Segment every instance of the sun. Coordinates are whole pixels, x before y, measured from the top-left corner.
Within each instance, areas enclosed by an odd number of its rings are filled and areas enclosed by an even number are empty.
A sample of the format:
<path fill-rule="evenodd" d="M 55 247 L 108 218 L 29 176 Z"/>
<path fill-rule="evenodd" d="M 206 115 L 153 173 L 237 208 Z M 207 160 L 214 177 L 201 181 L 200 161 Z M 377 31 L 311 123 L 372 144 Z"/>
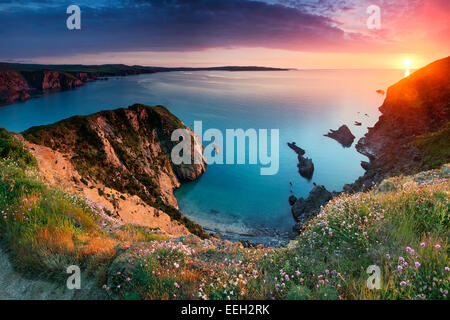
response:
<path fill-rule="evenodd" d="M 411 66 L 411 60 L 407 58 L 403 61 L 405 67 L 408 68 L 412 67 Z"/>

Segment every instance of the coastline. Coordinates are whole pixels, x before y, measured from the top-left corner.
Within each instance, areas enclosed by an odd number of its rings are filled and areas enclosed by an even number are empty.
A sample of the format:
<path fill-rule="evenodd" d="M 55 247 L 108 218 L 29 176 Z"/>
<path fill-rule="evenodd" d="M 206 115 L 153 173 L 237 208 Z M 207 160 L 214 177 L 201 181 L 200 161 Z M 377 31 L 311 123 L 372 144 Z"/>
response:
<path fill-rule="evenodd" d="M 75 89 L 89 82 L 96 81 L 106 81 L 111 77 L 123 77 L 133 75 L 158 73 L 163 72 L 185 72 L 208 71 L 227 71 L 231 72 L 242 71 L 258 72 L 259 71 L 289 71 L 292 69 L 251 66 L 228 66 L 197 68 L 181 67 L 170 68 L 162 67 L 129 66 L 125 65 L 40 65 L 8 63 L 0 62 L 0 107 L 26 101 L 33 98 L 39 98 L 40 95 Z"/>

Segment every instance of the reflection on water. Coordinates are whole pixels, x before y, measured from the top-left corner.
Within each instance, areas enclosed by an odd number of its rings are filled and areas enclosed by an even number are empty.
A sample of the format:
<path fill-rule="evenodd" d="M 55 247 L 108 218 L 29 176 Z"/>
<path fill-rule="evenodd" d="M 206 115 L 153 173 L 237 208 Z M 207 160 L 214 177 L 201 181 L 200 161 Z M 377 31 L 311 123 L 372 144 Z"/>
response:
<path fill-rule="evenodd" d="M 405 72 L 404 77 L 408 77 L 410 74 L 410 69 L 409 68 L 405 70 Z"/>

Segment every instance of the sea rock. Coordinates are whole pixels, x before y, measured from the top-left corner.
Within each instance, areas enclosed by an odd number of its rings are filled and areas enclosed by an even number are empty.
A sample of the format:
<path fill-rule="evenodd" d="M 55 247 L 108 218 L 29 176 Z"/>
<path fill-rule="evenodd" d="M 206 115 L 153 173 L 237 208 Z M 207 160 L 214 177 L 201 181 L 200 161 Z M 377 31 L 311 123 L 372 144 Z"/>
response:
<path fill-rule="evenodd" d="M 385 91 L 380 89 L 378 89 L 377 91 L 376 89 L 376 93 L 383 95 L 385 94 Z"/>
<path fill-rule="evenodd" d="M 289 201 L 289 205 L 291 206 L 294 205 L 295 201 L 296 203 L 297 198 L 293 195 L 291 195 L 288 200 Z"/>
<path fill-rule="evenodd" d="M 314 172 L 314 165 L 312 161 L 312 159 L 308 158 L 300 157 L 299 155 L 298 161 L 299 159 L 298 168 L 299 172 L 301 176 L 309 180 L 311 180 L 312 177 Z"/>
<path fill-rule="evenodd" d="M 320 211 L 321 206 L 323 206 L 331 199 L 333 195 L 322 185 L 313 188 L 306 199 L 302 198 L 298 198 L 292 206 L 291 211 L 295 221 L 298 223 L 304 224 L 308 221 Z"/>
<path fill-rule="evenodd" d="M 305 150 L 297 146 L 295 142 L 289 143 L 288 141 L 287 145 L 299 155 L 303 156 L 305 154 Z"/>
<path fill-rule="evenodd" d="M 330 132 L 324 135 L 337 141 L 343 146 L 346 147 L 350 147 L 354 141 L 355 137 L 351 132 L 349 128 L 345 125 L 342 125 L 338 130 L 334 130 L 330 129 Z"/>
<path fill-rule="evenodd" d="M 363 124 L 361 122 L 355 121 L 354 124 L 356 126 L 360 126 Z"/>
<path fill-rule="evenodd" d="M 370 163 L 366 161 L 361 161 L 361 166 L 364 170 L 368 171 L 366 170 L 369 170 L 370 166 Z"/>
<path fill-rule="evenodd" d="M 309 180 L 312 178 L 314 171 L 314 165 L 312 161 L 312 159 L 304 157 L 303 157 L 305 153 L 305 150 L 297 146 L 295 142 L 291 142 L 293 143 L 287 143 L 289 147 L 297 153 L 298 157 L 298 163 L 297 165 L 300 175 L 305 178 Z"/>

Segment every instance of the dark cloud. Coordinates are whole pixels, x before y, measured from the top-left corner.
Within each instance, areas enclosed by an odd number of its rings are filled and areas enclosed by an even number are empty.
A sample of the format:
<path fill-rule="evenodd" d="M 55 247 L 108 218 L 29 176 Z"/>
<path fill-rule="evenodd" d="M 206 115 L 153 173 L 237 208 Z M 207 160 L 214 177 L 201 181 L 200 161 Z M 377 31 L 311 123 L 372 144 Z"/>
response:
<path fill-rule="evenodd" d="M 95 7 L 79 2 L 82 12 L 82 31 L 69 31 L 66 27 L 66 7 L 59 6 L 55 1 L 48 1 L 40 5 L 38 1 L 26 6 L 17 2 L 5 1 L 0 2 L 0 58 L 29 58 L 29 57 L 117 51 L 137 51 L 141 50 L 160 51 L 183 51 L 200 50 L 218 47 L 259 47 L 317 51 L 344 46 L 345 41 L 343 33 L 330 18 L 295 7 L 258 1 L 238 0 L 215 1 L 211 0 L 201 0 L 195 1 L 181 0 L 127 1 L 113 2 L 97 2 Z"/>

